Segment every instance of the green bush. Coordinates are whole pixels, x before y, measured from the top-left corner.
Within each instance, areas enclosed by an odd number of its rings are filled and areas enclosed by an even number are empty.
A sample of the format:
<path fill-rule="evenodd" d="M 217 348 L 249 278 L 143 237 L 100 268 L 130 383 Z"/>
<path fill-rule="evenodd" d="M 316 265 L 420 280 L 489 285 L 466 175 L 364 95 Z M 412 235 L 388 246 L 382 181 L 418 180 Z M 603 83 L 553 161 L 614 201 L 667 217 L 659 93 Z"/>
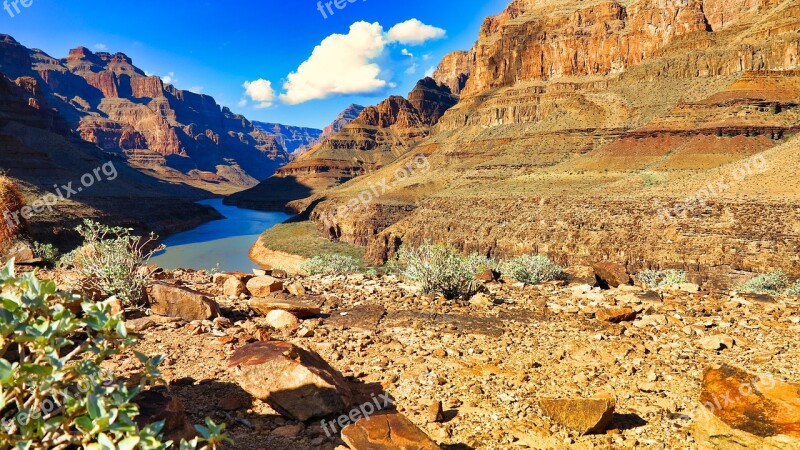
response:
<path fill-rule="evenodd" d="M 53 281 L 39 281 L 32 272 L 16 278 L 13 262 L 0 271 L 0 407 L 0 448 L 29 449 L 34 450 L 79 448 L 93 450 L 154 450 L 167 448 L 172 444 L 161 439 L 162 422 L 141 427 L 134 422 L 140 411 L 132 399 L 146 387 L 159 378 L 158 366 L 162 357 L 151 358 L 136 354 L 145 368 L 138 382 L 125 382 L 110 375 L 100 367 L 109 359 L 134 343 L 134 339 L 128 336 L 121 316 L 111 314 L 111 302 L 81 302 L 82 313 L 78 317 L 63 305 L 76 301 L 71 295 L 58 292 Z M 207 420 L 207 427 L 197 427 L 202 437 L 179 444 L 182 450 L 194 449 L 203 444 L 205 449 L 215 449 L 228 439 L 223 433 L 224 427 Z"/>
<path fill-rule="evenodd" d="M 644 284 L 650 288 L 656 288 L 671 285 L 688 283 L 687 273 L 685 271 L 677 270 L 645 270 L 638 273 L 636 277 L 639 282 Z"/>
<path fill-rule="evenodd" d="M 508 261 L 502 265 L 502 271 L 503 275 L 523 283 L 533 285 L 555 280 L 565 279 L 566 275 L 563 268 L 553 262 L 545 256 L 539 255 L 523 255 Z"/>
<path fill-rule="evenodd" d="M 99 291 L 108 296 L 116 296 L 127 306 L 144 306 L 144 290 L 148 277 L 139 270 L 156 253 L 165 247 L 154 245 L 158 237 L 151 235 L 147 238 L 131 235 L 131 229 L 116 227 L 109 227 L 90 220 L 85 220 L 83 225 L 75 228 L 84 239 L 84 245 L 69 255 L 62 264 L 73 265 L 82 276 L 84 288 Z"/>
<path fill-rule="evenodd" d="M 405 246 L 401 247 L 393 264 L 405 278 L 419 285 L 424 293 L 441 293 L 446 299 L 468 298 L 477 293 L 481 284 L 473 278 L 480 270 L 481 265 L 485 262 L 480 257 L 473 255 L 465 256 L 450 246 L 424 244 L 417 248 L 413 248 Z"/>
<path fill-rule="evenodd" d="M 301 269 L 310 275 L 342 275 L 354 273 L 359 271 L 361 267 L 359 260 L 350 256 L 334 254 L 327 254 L 316 256 L 302 263 Z"/>
<path fill-rule="evenodd" d="M 33 252 L 36 257 L 41 259 L 50 264 L 56 263 L 59 257 L 59 250 L 51 244 L 47 244 L 38 242 L 33 242 Z"/>
<path fill-rule="evenodd" d="M 791 296 L 800 296 L 800 279 L 786 289 L 785 294 Z"/>
<path fill-rule="evenodd" d="M 790 288 L 790 282 L 788 276 L 781 271 L 775 271 L 759 275 L 740 285 L 735 290 L 745 293 L 770 294 L 775 295 L 779 294 Z"/>

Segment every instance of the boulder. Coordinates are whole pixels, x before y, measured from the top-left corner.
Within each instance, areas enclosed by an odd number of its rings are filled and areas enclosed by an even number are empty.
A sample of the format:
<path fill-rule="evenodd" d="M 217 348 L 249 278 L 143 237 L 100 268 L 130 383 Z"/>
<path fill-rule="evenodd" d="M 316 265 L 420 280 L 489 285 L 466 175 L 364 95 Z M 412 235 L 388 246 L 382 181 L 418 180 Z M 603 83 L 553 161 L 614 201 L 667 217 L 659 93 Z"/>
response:
<path fill-rule="evenodd" d="M 283 291 L 283 283 L 279 280 L 271 276 L 258 276 L 249 280 L 246 285 L 247 290 L 255 297 L 266 297 L 273 293 Z"/>
<path fill-rule="evenodd" d="M 238 298 L 240 295 L 248 293 L 244 283 L 235 277 L 230 277 L 224 282 L 223 287 L 223 294 L 229 297 L 234 297 Z"/>
<path fill-rule="evenodd" d="M 757 375 L 729 365 L 721 365 L 707 368 L 704 373 L 700 399 L 700 405 L 694 418 L 693 433 L 700 449 L 779 449 L 784 450 L 800 448 L 800 385 L 786 383 L 776 379 L 769 375 Z"/>
<path fill-rule="evenodd" d="M 600 308 L 595 312 L 595 316 L 598 320 L 606 322 L 617 323 L 634 320 L 637 314 L 631 307 L 622 307 L 620 308 Z"/>
<path fill-rule="evenodd" d="M 606 261 L 597 263 L 592 266 L 597 280 L 602 287 L 611 287 L 615 288 L 620 286 L 629 284 L 631 282 L 631 278 L 624 265 L 623 265 Z"/>
<path fill-rule="evenodd" d="M 253 298 L 249 300 L 249 305 L 252 310 L 261 315 L 266 316 L 270 311 L 277 310 L 283 310 L 291 313 L 299 318 L 305 318 L 319 315 L 321 311 L 319 306 L 308 302 L 290 299 L 287 296 L 279 294 L 263 298 Z"/>
<path fill-rule="evenodd" d="M 202 320 L 208 320 L 220 316 L 220 310 L 218 304 L 203 293 L 183 287 L 162 283 L 153 283 L 148 290 L 151 311 L 155 314 L 170 317 L 177 317 L 187 321 Z"/>
<path fill-rule="evenodd" d="M 287 286 L 287 290 L 291 295 L 298 296 L 302 296 L 306 294 L 306 290 L 302 283 L 298 282 L 293 282 L 295 283 L 292 283 Z"/>
<path fill-rule="evenodd" d="M 469 301 L 470 305 L 478 307 L 489 307 L 494 305 L 493 299 L 488 295 L 484 293 L 479 293 L 472 296 Z"/>
<path fill-rule="evenodd" d="M 604 432 L 612 419 L 616 404 L 614 399 L 610 397 L 602 397 L 600 398 L 542 399 L 538 403 L 545 414 L 559 424 L 565 427 L 578 432 L 582 435 L 591 434 L 596 434 Z"/>
<path fill-rule="evenodd" d="M 280 414 L 301 421 L 305 421 L 313 417 L 322 417 L 341 412 L 353 403 L 353 394 L 350 387 L 340 373 L 334 369 L 317 354 L 295 346 L 287 342 L 272 341 L 250 344 L 235 351 L 229 362 L 229 366 L 241 387 L 255 397 L 267 403 Z"/>
<path fill-rule="evenodd" d="M 441 448 L 433 441 L 419 428 L 406 417 L 398 413 L 382 413 L 360 419 L 355 423 L 346 427 L 342 431 L 342 440 L 353 450 L 394 450 L 398 449 L 411 450 L 437 450 Z"/>
<path fill-rule="evenodd" d="M 176 397 L 165 394 L 157 390 L 149 390 L 139 394 L 133 399 L 133 403 L 138 404 L 140 413 L 136 418 L 136 422 L 141 427 L 160 421 L 164 421 L 163 433 L 164 437 L 175 442 L 179 442 L 183 439 L 189 440 L 198 435 L 193 425 L 186 415 L 182 402 Z"/>
<path fill-rule="evenodd" d="M 484 282 L 486 283 L 496 281 L 499 279 L 499 273 L 487 268 L 483 271 L 479 273 L 474 276 L 475 280 Z"/>
<path fill-rule="evenodd" d="M 732 348 L 735 344 L 735 340 L 731 337 L 727 335 L 714 335 L 701 338 L 698 342 L 698 344 L 701 348 L 714 351 Z"/>
<path fill-rule="evenodd" d="M 266 324 L 277 330 L 293 330 L 299 328 L 299 320 L 292 314 L 283 310 L 277 309 L 269 312 L 265 318 Z"/>

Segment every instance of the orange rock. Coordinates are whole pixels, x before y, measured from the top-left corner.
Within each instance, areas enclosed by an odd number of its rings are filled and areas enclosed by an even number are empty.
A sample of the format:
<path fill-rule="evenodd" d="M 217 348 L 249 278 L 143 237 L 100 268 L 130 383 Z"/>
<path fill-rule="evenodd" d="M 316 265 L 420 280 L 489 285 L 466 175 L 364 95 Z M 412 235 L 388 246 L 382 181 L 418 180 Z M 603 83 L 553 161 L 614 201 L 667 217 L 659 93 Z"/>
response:
<path fill-rule="evenodd" d="M 726 449 L 741 448 L 780 449 L 800 449 L 800 385 L 782 382 L 766 375 L 756 375 L 729 365 L 707 368 L 704 375 L 700 401 L 701 405 L 695 418 L 694 433 L 702 448 Z"/>
<path fill-rule="evenodd" d="M 342 431 L 342 440 L 353 450 L 394 450 L 398 449 L 411 450 L 437 450 L 441 448 L 434 442 L 420 429 L 404 416 L 398 413 L 375 414 L 368 418 L 364 418 L 349 426 L 345 427 Z"/>
<path fill-rule="evenodd" d="M 541 399 L 538 403 L 545 414 L 559 424 L 565 427 L 578 432 L 583 435 L 590 434 L 602 433 L 611 422 L 615 408 L 616 403 L 613 398 L 595 398 L 591 399 L 581 398 L 571 399 Z"/>

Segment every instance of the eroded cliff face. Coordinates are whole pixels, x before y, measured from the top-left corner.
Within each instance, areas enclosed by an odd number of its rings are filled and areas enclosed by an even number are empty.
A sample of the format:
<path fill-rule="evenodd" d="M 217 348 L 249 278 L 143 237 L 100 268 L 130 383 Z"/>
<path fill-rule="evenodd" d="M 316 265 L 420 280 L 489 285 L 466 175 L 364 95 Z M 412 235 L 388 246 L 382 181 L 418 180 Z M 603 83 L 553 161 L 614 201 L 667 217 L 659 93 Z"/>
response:
<path fill-rule="evenodd" d="M 650 0 L 620 2 L 514 1 L 501 15 L 486 19 L 472 53 L 449 55 L 437 71 L 438 80 L 455 85 L 459 74 L 469 74 L 458 104 L 447 110 L 430 135 L 402 157 L 382 169 L 325 192 L 309 214 L 329 237 L 368 246 L 368 255 L 375 260 L 386 260 L 402 243 L 449 242 L 467 250 L 504 257 L 530 252 L 543 253 L 568 264 L 610 259 L 631 265 L 632 270 L 644 267 L 682 267 L 721 286 L 732 272 L 781 269 L 796 274 L 800 239 L 795 213 L 800 185 L 795 171 L 784 171 L 783 178 L 771 172 L 750 173 L 743 181 L 732 179 L 743 164 L 752 164 L 752 157 L 765 157 L 773 171 L 793 160 L 800 142 L 792 138 L 800 128 L 798 53 L 800 42 L 800 1 L 767 1 L 661 2 Z M 418 154 L 427 154 L 432 169 L 398 184 L 369 207 L 341 219 L 330 213 L 373 182 L 388 177 Z M 725 187 L 685 213 L 675 213 L 675 209 L 721 179 Z M 669 207 L 675 219 L 662 223 L 660 211 Z"/>
<path fill-rule="evenodd" d="M 317 200 L 316 194 L 392 163 L 429 135 L 431 128 L 457 100 L 448 87 L 428 78 L 420 81 L 408 95 L 408 99 L 398 96 L 392 96 L 377 105 L 364 108 L 355 119 L 331 136 L 276 172 L 274 176 L 254 188 L 228 197 L 228 202 L 253 208 L 302 211 Z"/>
<path fill-rule="evenodd" d="M 0 42 L 0 71 L 13 78 L 28 77 L 37 81 L 44 96 L 80 138 L 107 151 L 123 154 L 134 164 L 165 178 L 183 178 L 184 182 L 220 192 L 251 186 L 271 175 L 276 169 L 288 161 L 288 153 L 275 136 L 258 129 L 244 117 L 219 106 L 212 97 L 181 90 L 164 83 L 159 77 L 147 75 L 135 66 L 126 54 L 94 53 L 83 47 L 74 48 L 65 59 L 53 58 L 39 50 L 29 50 L 6 35 Z"/>

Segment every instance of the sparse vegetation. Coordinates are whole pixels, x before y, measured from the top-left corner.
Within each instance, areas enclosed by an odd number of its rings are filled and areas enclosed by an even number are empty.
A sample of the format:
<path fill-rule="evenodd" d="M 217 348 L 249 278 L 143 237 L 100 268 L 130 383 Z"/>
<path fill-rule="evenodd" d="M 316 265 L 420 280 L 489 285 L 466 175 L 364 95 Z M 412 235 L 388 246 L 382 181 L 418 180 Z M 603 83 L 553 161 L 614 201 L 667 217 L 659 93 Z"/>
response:
<path fill-rule="evenodd" d="M 138 270 L 148 262 L 152 255 L 163 249 L 163 246 L 155 246 L 156 236 L 152 235 L 146 238 L 132 235 L 130 229 L 118 227 L 109 227 L 90 220 L 85 220 L 83 224 L 75 229 L 84 239 L 84 245 L 67 256 L 61 264 L 74 266 L 82 276 L 85 288 L 98 291 L 108 296 L 116 296 L 128 306 L 143 306 L 146 276 Z"/>
<path fill-rule="evenodd" d="M 0 271 L 0 423 L 0 448 L 28 449 L 33 450 L 83 448 L 91 450 L 134 449 L 149 450 L 166 449 L 171 444 L 161 439 L 162 422 L 139 427 L 134 420 L 139 414 L 139 409 L 133 400 L 145 387 L 157 381 L 160 376 L 158 369 L 161 357 L 150 358 L 136 354 L 143 367 L 143 373 L 126 381 L 117 379 L 102 368 L 102 364 L 135 342 L 127 333 L 121 316 L 111 314 L 110 302 L 81 302 L 81 315 L 77 316 L 63 305 L 74 300 L 69 294 L 58 292 L 53 281 L 39 281 L 32 272 L 17 278 L 11 263 Z M 201 438 L 179 444 L 182 450 L 201 448 L 214 450 L 229 439 L 224 434 L 224 427 L 207 420 L 205 426 L 197 428 Z"/>
<path fill-rule="evenodd" d="M 503 264 L 501 270 L 504 275 L 523 283 L 533 285 L 555 280 L 564 279 L 565 277 L 564 269 L 545 256 L 539 255 L 523 255 L 508 261 Z"/>
<path fill-rule="evenodd" d="M 797 286 L 790 286 L 790 281 L 787 275 L 781 271 L 775 271 L 759 275 L 740 285 L 735 290 L 746 293 L 767 294 L 775 295 L 783 293 L 789 289 L 793 289 Z"/>
<path fill-rule="evenodd" d="M 41 259 L 50 264 L 53 264 L 57 262 L 60 253 L 58 249 L 51 244 L 47 244 L 38 242 L 33 242 L 33 251 L 35 256 Z"/>
<path fill-rule="evenodd" d="M 332 242 L 322 237 L 313 223 L 309 222 L 294 222 L 276 225 L 261 235 L 259 239 L 262 245 L 271 250 L 278 251 L 310 258 L 318 255 L 333 254 L 345 255 L 359 260 L 363 260 L 364 248 L 341 242 Z"/>
<path fill-rule="evenodd" d="M 645 270 L 638 273 L 636 277 L 639 282 L 650 288 L 656 288 L 671 285 L 688 283 L 687 273 L 685 271 L 669 269 L 671 270 Z"/>
<path fill-rule="evenodd" d="M 416 248 L 405 246 L 401 247 L 393 264 L 400 272 L 407 279 L 420 285 L 423 292 L 442 294 L 446 299 L 468 298 L 476 293 L 481 285 L 474 278 L 484 260 L 478 256 L 472 255 L 468 256 L 449 246 L 426 244 Z"/>
<path fill-rule="evenodd" d="M 643 172 L 640 176 L 645 186 L 653 186 L 661 184 L 667 181 L 668 179 L 667 175 L 663 173 L 659 172 L 647 171 L 648 172 Z"/>
<path fill-rule="evenodd" d="M 306 261 L 301 265 L 301 269 L 310 275 L 340 275 L 349 274 L 357 272 L 361 269 L 360 261 L 352 257 L 345 255 L 329 254 L 316 256 Z"/>
<path fill-rule="evenodd" d="M 800 279 L 786 289 L 785 294 L 791 296 L 800 296 Z"/>

